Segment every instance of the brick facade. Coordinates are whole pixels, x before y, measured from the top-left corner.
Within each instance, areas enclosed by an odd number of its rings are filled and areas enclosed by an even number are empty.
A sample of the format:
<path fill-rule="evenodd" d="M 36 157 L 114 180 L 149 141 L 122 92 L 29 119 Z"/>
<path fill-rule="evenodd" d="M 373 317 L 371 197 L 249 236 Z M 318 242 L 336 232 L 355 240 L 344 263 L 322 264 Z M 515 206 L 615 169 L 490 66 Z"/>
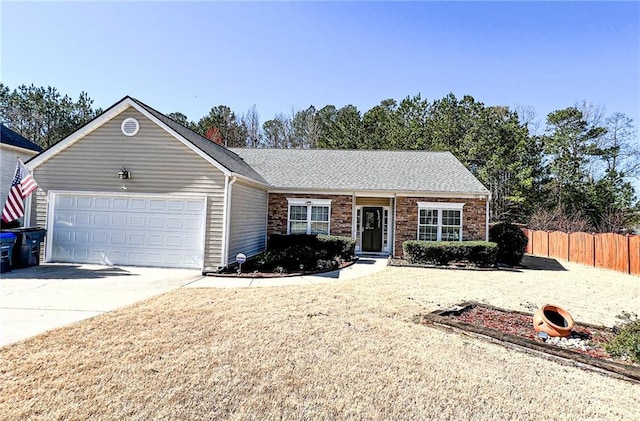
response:
<path fill-rule="evenodd" d="M 331 195 L 309 194 L 270 193 L 268 205 L 268 237 L 275 233 L 282 234 L 287 234 L 288 212 L 288 203 L 287 198 L 324 199 L 328 199 L 332 200 L 331 204 L 330 227 L 330 234 L 332 235 L 352 237 L 352 220 L 353 200 L 351 195 Z"/>
<path fill-rule="evenodd" d="M 484 240 L 486 232 L 486 199 L 480 199 L 409 197 L 401 197 L 396 197 L 395 244 L 394 256 L 402 257 L 402 245 L 404 241 L 417 239 L 418 217 L 418 207 L 417 202 L 424 202 L 465 203 L 463 210 L 463 240 Z M 268 207 L 268 237 L 275 233 L 282 234 L 287 234 L 288 204 L 287 198 L 326 199 L 331 199 L 330 235 L 334 235 L 351 237 L 353 224 L 352 218 L 353 212 L 353 199 L 351 195 L 333 195 L 286 193 L 270 193 Z"/>
<path fill-rule="evenodd" d="M 462 222 L 463 240 L 485 240 L 486 230 L 486 199 L 437 198 L 417 197 L 396 197 L 396 232 L 394 256 L 399 257 L 403 256 L 402 245 L 404 241 L 417 239 L 418 221 L 418 202 L 466 203 L 463 209 L 463 220 Z"/>

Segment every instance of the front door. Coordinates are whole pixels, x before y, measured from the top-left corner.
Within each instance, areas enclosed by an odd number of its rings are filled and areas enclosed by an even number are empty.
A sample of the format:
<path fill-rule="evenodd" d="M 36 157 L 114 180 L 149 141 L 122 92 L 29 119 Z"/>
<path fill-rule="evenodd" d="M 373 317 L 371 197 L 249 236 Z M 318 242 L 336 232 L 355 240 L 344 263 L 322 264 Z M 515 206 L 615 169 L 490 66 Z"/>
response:
<path fill-rule="evenodd" d="M 362 219 L 362 252 L 382 252 L 382 213 L 383 207 L 363 207 Z"/>

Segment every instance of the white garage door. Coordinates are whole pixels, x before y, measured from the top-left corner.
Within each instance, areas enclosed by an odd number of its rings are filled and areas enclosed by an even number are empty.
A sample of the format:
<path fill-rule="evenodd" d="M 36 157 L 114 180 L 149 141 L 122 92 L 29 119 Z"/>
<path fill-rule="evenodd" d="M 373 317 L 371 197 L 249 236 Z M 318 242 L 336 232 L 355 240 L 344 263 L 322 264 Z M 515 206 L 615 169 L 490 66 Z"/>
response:
<path fill-rule="evenodd" d="M 118 265 L 195 268 L 203 268 L 206 199 L 202 197 L 162 197 L 139 195 L 121 195 L 61 193 L 52 193 L 50 211 L 48 260 L 55 262 L 88 263 Z"/>

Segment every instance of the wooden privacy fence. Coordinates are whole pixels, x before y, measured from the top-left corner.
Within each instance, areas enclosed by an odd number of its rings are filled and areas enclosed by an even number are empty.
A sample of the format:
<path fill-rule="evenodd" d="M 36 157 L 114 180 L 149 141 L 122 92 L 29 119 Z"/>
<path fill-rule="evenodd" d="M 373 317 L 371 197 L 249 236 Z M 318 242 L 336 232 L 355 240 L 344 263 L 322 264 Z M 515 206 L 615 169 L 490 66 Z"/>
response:
<path fill-rule="evenodd" d="M 580 232 L 571 233 L 539 231 L 524 229 L 523 230 L 529 241 L 525 252 L 537 256 L 557 258 L 600 268 L 604 268 L 635 275 L 640 275 L 640 236 L 624 235 L 609 233 L 599 233 L 595 234 Z"/>

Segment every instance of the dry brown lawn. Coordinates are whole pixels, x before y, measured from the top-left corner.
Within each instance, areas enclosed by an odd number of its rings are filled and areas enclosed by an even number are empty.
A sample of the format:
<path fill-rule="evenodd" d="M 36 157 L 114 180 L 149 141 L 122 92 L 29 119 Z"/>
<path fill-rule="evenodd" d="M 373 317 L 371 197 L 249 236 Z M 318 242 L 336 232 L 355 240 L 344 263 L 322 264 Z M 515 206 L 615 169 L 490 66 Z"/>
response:
<path fill-rule="evenodd" d="M 0 417 L 7 419 L 76 419 L 80 420 L 163 419 L 258 419 L 262 420 L 383 419 L 640 419 L 640 385 L 551 361 L 455 333 L 449 333 L 413 323 L 412 316 L 471 299 L 527 312 L 549 301 L 566 307 L 578 321 L 612 325 L 621 311 L 640 312 L 640 278 L 567 264 L 568 271 L 478 272 L 406 268 L 390 268 L 366 278 L 318 285 L 249 289 L 183 289 L 0 349 Z"/>

